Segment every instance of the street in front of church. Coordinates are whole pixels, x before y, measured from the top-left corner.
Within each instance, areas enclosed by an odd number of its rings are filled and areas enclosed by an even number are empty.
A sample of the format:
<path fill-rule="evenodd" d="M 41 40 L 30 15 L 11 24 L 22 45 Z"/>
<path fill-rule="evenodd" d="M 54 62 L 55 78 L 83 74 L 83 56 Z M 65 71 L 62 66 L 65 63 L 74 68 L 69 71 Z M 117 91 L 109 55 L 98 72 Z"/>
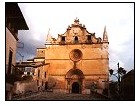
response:
<path fill-rule="evenodd" d="M 51 100 L 62 100 L 62 101 L 66 100 L 73 101 L 71 100 L 76 101 L 82 101 L 87 100 L 85 101 L 92 100 L 109 100 L 109 98 L 105 98 L 105 97 L 94 94 L 89 95 L 91 94 L 74 94 L 76 93 L 72 94 L 74 93 L 70 94 L 57 93 L 49 92 L 41 92 L 39 93 L 34 95 L 21 98 L 15 100 L 46 100 L 44 101 L 48 100 L 46 101 Z"/>

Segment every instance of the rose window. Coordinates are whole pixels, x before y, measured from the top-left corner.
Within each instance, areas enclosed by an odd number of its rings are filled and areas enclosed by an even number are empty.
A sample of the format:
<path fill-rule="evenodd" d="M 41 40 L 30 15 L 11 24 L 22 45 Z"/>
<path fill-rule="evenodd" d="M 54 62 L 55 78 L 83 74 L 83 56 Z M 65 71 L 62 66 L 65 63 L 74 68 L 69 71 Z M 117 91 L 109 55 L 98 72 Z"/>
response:
<path fill-rule="evenodd" d="M 70 54 L 70 59 L 73 61 L 78 61 L 82 59 L 82 53 L 79 49 L 75 49 L 71 51 Z"/>

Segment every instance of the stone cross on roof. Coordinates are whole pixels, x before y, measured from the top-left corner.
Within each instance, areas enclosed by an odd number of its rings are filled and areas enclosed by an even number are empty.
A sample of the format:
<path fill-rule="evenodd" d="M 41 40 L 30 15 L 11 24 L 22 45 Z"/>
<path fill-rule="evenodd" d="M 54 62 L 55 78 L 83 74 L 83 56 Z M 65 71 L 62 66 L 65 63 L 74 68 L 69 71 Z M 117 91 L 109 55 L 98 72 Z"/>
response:
<path fill-rule="evenodd" d="M 79 24 L 79 19 L 76 17 L 75 21 L 74 19 L 74 24 L 77 25 Z"/>

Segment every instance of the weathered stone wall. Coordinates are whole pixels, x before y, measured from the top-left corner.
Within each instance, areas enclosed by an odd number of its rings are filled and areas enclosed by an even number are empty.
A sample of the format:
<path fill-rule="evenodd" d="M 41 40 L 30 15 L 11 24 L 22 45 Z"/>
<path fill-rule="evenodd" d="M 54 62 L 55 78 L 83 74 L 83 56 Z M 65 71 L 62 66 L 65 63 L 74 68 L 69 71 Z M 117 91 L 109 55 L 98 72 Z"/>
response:
<path fill-rule="evenodd" d="M 24 93 L 30 91 L 34 92 L 38 91 L 38 89 L 37 85 L 35 81 L 28 81 L 30 82 L 26 81 L 24 82 L 18 81 L 16 82 L 15 83 L 14 88 L 14 92 L 15 94 Z"/>
<path fill-rule="evenodd" d="M 65 85 L 66 83 L 65 75 L 66 75 L 68 71 L 74 67 L 74 62 L 71 60 L 69 55 L 70 53 L 73 49 L 77 49 L 81 50 L 82 54 L 83 55 L 81 60 L 76 63 L 76 68 L 81 70 L 83 73 L 85 77 L 84 82 L 84 88 L 90 86 L 92 82 L 96 82 L 98 86 L 98 88 L 104 89 L 105 87 L 105 82 L 102 81 L 106 81 L 108 78 L 108 53 L 106 50 L 105 52 L 102 44 L 98 44 L 86 45 L 82 44 L 84 45 L 59 45 L 50 47 L 46 49 L 45 50 L 45 55 L 46 59 L 45 61 L 46 63 L 50 63 L 48 74 L 50 76 L 57 79 L 57 81 L 61 82 L 61 85 L 59 85 L 59 88 L 61 88 L 65 87 L 65 90 L 67 86 Z"/>
<path fill-rule="evenodd" d="M 71 68 L 73 68 L 74 63 L 73 62 L 70 58 L 69 56 L 70 52 L 74 49 L 78 49 L 81 50 L 83 55 L 81 60 L 76 64 L 78 69 L 82 70 L 84 74 L 108 74 L 108 58 L 107 56 L 103 58 L 102 58 L 104 54 L 102 53 L 102 49 L 101 49 L 102 45 L 101 44 L 98 46 L 101 46 L 99 49 L 99 47 L 97 48 L 93 47 L 93 45 L 85 45 L 85 48 L 82 48 L 82 45 L 68 45 L 56 47 L 51 47 L 47 49 L 46 48 L 45 54 L 46 52 L 45 58 L 46 56 L 46 62 L 49 63 L 50 63 L 49 74 L 64 74 L 68 72 Z"/>
<path fill-rule="evenodd" d="M 33 77 L 33 78 L 36 83 L 36 86 L 38 86 L 38 88 L 44 88 L 42 90 L 46 89 L 45 88 L 45 84 L 48 80 L 48 72 L 49 64 L 45 65 L 43 65 L 36 68 L 35 67 L 35 71 Z M 40 59 L 36 59 L 37 61 L 35 62 L 40 61 L 42 60 Z"/>

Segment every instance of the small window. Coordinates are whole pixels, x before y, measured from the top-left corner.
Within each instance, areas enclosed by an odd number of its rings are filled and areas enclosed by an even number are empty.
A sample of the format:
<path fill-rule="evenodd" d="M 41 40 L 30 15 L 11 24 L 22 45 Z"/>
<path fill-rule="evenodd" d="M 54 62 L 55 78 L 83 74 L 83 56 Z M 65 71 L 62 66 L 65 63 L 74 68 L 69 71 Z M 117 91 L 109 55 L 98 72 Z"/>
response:
<path fill-rule="evenodd" d="M 78 38 L 79 37 L 75 36 L 74 41 L 74 43 L 78 43 Z"/>
<path fill-rule="evenodd" d="M 61 41 L 65 41 L 65 37 L 62 37 Z"/>
<path fill-rule="evenodd" d="M 91 39 L 91 36 L 88 36 L 88 41 L 92 40 Z"/>
<path fill-rule="evenodd" d="M 42 80 L 42 87 L 44 83 Z"/>
<path fill-rule="evenodd" d="M 45 85 L 45 90 L 49 89 L 48 88 L 48 82 L 46 80 Z"/>
<path fill-rule="evenodd" d="M 61 44 L 65 44 L 65 36 L 62 36 L 61 40 Z"/>
<path fill-rule="evenodd" d="M 87 37 L 87 42 L 89 43 L 93 42 L 91 40 L 91 36 L 89 34 Z"/>
<path fill-rule="evenodd" d="M 45 71 L 44 76 L 46 79 L 46 73 Z"/>
<path fill-rule="evenodd" d="M 40 70 L 38 70 L 38 78 L 40 75 Z"/>
<path fill-rule="evenodd" d="M 10 49 L 9 52 L 9 58 L 8 65 L 8 69 L 7 74 L 11 74 L 11 69 L 12 71 L 11 67 L 12 69 L 12 61 L 13 53 Z"/>
<path fill-rule="evenodd" d="M 37 80 L 37 86 L 39 86 L 39 80 Z"/>

